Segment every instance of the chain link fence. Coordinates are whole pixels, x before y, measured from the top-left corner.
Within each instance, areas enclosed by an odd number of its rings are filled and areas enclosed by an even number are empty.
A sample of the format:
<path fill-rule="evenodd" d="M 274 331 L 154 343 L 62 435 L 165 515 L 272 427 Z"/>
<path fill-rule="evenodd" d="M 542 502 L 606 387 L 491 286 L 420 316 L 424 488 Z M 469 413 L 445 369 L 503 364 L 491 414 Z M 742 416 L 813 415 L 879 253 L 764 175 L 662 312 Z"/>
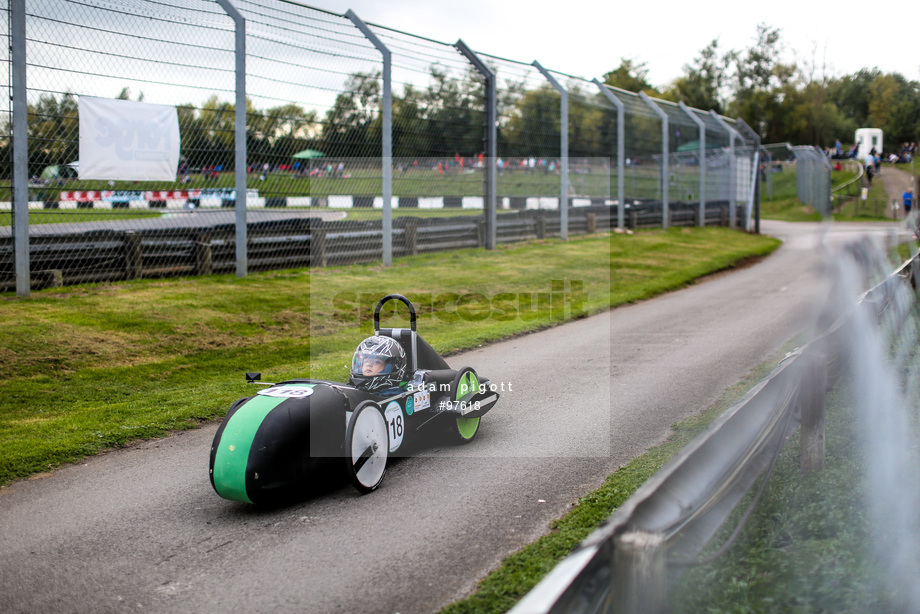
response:
<path fill-rule="evenodd" d="M 826 155 L 817 147 L 796 146 L 790 148 L 796 164 L 797 178 L 797 194 L 800 201 L 811 206 L 824 217 L 829 217 L 831 213 L 832 168 Z"/>
<path fill-rule="evenodd" d="M 9 94 L 0 111 L 0 290 L 27 296 L 31 288 L 154 277 L 227 273 L 376 261 L 388 265 L 394 257 L 462 248 L 493 248 L 500 243 L 613 229 L 719 224 L 752 229 L 757 139 L 737 121 L 544 68 L 471 50 L 461 41 L 446 43 L 363 21 L 351 11 L 341 15 L 292 2 L 235 0 L 11 0 L 0 12 L 9 55 L 5 87 Z M 175 108 L 180 138 L 179 161 L 169 180 L 90 179 L 81 173 L 80 102 L 93 99 L 120 100 Z M 127 146 L 132 133 L 120 133 Z"/>

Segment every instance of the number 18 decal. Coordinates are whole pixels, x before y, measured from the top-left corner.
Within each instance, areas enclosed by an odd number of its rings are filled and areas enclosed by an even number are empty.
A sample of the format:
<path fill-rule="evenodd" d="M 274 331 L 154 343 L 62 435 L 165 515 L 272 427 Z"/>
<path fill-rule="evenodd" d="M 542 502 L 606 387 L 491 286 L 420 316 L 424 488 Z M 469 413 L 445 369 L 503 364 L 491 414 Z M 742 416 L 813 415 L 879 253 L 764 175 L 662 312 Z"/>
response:
<path fill-rule="evenodd" d="M 401 445 L 405 429 L 403 413 L 400 405 L 396 401 L 392 401 L 386 406 L 385 413 L 385 418 L 388 427 L 390 444 L 389 449 L 390 453 L 395 452 Z"/>

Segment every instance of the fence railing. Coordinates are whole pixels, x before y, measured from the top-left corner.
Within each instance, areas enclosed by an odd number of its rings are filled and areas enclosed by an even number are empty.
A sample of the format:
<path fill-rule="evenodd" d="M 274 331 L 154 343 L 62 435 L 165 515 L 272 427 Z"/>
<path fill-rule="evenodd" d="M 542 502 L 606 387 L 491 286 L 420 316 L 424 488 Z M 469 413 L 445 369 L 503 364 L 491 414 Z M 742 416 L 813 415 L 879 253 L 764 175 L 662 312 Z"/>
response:
<path fill-rule="evenodd" d="M 831 213 L 832 168 L 829 160 L 822 150 L 816 147 L 802 146 L 790 147 L 795 157 L 797 176 L 797 194 L 800 201 L 811 206 L 824 217 L 829 217 Z"/>
<path fill-rule="evenodd" d="M 727 544 L 706 558 L 716 558 L 728 548 L 756 504 L 788 435 L 800 427 L 802 473 L 820 470 L 824 465 L 825 392 L 852 359 L 855 310 L 831 304 L 822 319 L 830 324 L 816 339 L 785 357 L 776 369 L 656 473 L 510 611 L 514 614 L 531 614 L 555 612 L 610 612 L 634 614 L 669 611 L 669 583 L 688 566 L 703 563 L 698 557 L 732 512 L 761 478 L 759 490 Z M 894 331 L 911 315 L 920 256 L 916 255 L 853 303 L 856 309 L 869 309 L 874 323 L 886 318 Z M 866 264 L 857 254 L 855 261 Z"/>
<path fill-rule="evenodd" d="M 237 276 L 250 271 L 248 224 L 262 208 L 280 209 L 291 219 L 312 215 L 331 225 L 356 219 L 374 223 L 380 232 L 364 246 L 386 265 L 399 252 L 396 221 L 404 214 L 403 199 L 477 199 L 469 207 L 482 219 L 484 248 L 495 247 L 503 214 L 516 212 L 508 200 L 526 198 L 527 207 L 550 208 L 565 239 L 572 210 L 557 203 L 572 199 L 602 200 L 615 212 L 616 226 L 628 226 L 629 206 L 657 202 L 661 228 L 673 222 L 669 209 L 697 206 L 697 224 L 708 224 L 708 202 L 728 202 L 730 225 L 750 228 L 757 137 L 740 122 L 702 110 L 642 96 L 550 69 L 552 61 L 523 63 L 470 49 L 461 39 L 447 44 L 361 20 L 352 10 L 341 15 L 286 0 L 114 0 L 104 3 L 13 0 L 0 10 L 0 35 L 11 52 L 1 78 L 9 94 L 0 105 L 0 233 L 10 236 L 12 253 L 0 268 L 0 282 L 23 295 L 48 281 L 44 259 L 51 239 L 35 229 L 99 222 L 115 233 L 142 232 L 142 247 L 152 240 L 147 218 L 159 220 L 164 245 L 186 224 L 178 209 L 199 211 L 215 205 L 233 210 L 233 257 Z M 179 160 L 174 178 L 159 180 L 99 179 L 81 163 L 81 104 L 92 99 L 115 99 L 175 109 L 179 128 Z M 143 255 L 139 274 L 189 271 L 183 250 Z M 451 206 L 424 210 L 425 217 L 454 216 Z M 74 252 L 68 270 L 97 262 Z M 139 146 L 126 131 L 119 136 L 123 149 Z M 87 267 L 81 277 L 92 278 L 98 271 Z M 73 239 L 62 242 L 62 258 Z"/>
<path fill-rule="evenodd" d="M 31 239 L 30 252 L 33 288 L 58 287 L 82 283 L 105 283 L 132 279 L 233 273 L 236 268 L 236 237 L 232 214 L 214 212 L 205 219 L 189 217 L 187 226 L 156 227 L 119 230 L 100 223 L 49 225 L 37 228 Z M 247 232 L 247 258 L 249 271 L 331 266 L 379 261 L 385 235 L 378 221 L 326 221 L 319 217 L 286 217 L 267 211 L 251 212 Z M 453 217 L 439 216 L 430 218 L 407 216 L 395 219 L 390 234 L 392 256 L 398 257 L 486 246 L 486 229 L 482 216 L 458 215 Z M 519 214 L 499 216 L 494 240 L 499 244 L 562 236 L 562 221 L 549 210 L 525 209 L 527 198 L 511 199 Z M 566 224 L 570 236 L 605 232 L 616 227 L 616 211 L 607 204 L 572 207 Z M 661 226 L 661 205 L 639 203 L 625 207 L 625 229 L 657 228 Z M 671 227 L 700 226 L 698 207 L 691 204 L 674 204 L 668 212 Z M 725 201 L 707 203 L 702 224 L 728 226 L 729 206 Z M 14 269 L 12 238 L 0 236 L 0 270 Z M 14 279 L 0 279 L 0 291 L 14 291 Z"/>

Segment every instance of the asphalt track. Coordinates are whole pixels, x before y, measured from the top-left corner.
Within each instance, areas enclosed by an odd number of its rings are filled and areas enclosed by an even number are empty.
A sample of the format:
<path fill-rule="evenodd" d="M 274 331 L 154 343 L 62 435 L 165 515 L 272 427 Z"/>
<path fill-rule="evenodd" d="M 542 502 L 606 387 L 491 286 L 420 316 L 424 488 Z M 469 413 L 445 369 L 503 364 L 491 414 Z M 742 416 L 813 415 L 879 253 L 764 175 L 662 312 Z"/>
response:
<path fill-rule="evenodd" d="M 31 480 L 21 481 L 0 492 L 0 612 L 348 612 L 430 613 L 474 590 L 476 581 L 499 564 L 503 557 L 539 536 L 582 495 L 600 485 L 606 475 L 667 437 L 670 425 L 712 404 L 726 389 L 796 335 L 811 328 L 814 303 L 827 295 L 818 225 L 763 222 L 762 230 L 786 241 L 776 253 L 754 266 L 711 278 L 683 290 L 567 325 L 449 358 L 452 366 L 470 365 L 507 389 L 470 446 L 432 448 L 393 462 L 381 489 L 363 497 L 347 483 L 332 480 L 305 502 L 267 511 L 219 499 L 208 482 L 208 453 L 216 425 L 109 453 Z M 833 241 L 855 238 L 869 226 L 838 224 L 830 230 Z M 893 226 L 872 225 L 872 233 L 887 234 Z"/>

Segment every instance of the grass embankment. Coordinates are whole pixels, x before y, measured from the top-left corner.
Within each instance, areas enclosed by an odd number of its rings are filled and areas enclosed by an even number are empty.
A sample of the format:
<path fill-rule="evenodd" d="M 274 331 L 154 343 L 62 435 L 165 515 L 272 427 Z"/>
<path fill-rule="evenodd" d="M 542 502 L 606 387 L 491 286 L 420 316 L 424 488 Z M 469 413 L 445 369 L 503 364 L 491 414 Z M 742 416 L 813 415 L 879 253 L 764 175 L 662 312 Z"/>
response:
<path fill-rule="evenodd" d="M 832 219 L 836 221 L 891 221 L 886 215 L 888 205 L 883 180 L 879 175 L 874 179 L 865 201 L 861 199 L 862 180 L 849 183 L 858 176 L 851 163 L 847 162 L 840 171 L 832 171 L 832 187 L 850 185 L 833 194 L 832 207 Z M 784 165 L 784 171 L 772 173 L 772 199 L 767 192 L 765 184 L 761 183 L 761 218 L 795 222 L 802 221 L 821 221 L 822 217 L 812 207 L 801 202 L 797 195 L 797 174 L 795 165 Z"/>
<path fill-rule="evenodd" d="M 221 416 L 232 401 L 249 393 L 241 374 L 258 369 L 271 379 L 311 376 L 345 379 L 349 357 L 356 343 L 372 329 L 368 311 L 378 297 L 395 291 L 420 300 L 419 328 L 438 350 L 447 353 L 559 323 L 559 314 L 547 308 L 530 311 L 521 301 L 510 319 L 494 308 L 500 294 L 529 297 L 553 292 L 552 280 L 564 280 L 564 289 L 577 290 L 572 281 L 581 282 L 580 312 L 588 314 L 678 288 L 701 276 L 775 249 L 777 241 L 715 227 L 545 241 L 488 251 L 474 250 L 400 259 L 390 268 L 372 265 L 254 274 L 240 280 L 230 275 L 39 291 L 27 299 L 0 297 L 0 366 L 4 374 L 0 387 L 0 484 L 41 472 L 107 448 L 185 428 Z M 458 311 L 451 294 L 480 294 L 464 305 L 469 317 L 459 325 L 444 313 Z M 362 299 L 367 301 L 361 323 L 341 317 Z M 567 317 L 579 317 L 569 305 Z M 475 320 L 491 308 L 492 315 Z"/>

